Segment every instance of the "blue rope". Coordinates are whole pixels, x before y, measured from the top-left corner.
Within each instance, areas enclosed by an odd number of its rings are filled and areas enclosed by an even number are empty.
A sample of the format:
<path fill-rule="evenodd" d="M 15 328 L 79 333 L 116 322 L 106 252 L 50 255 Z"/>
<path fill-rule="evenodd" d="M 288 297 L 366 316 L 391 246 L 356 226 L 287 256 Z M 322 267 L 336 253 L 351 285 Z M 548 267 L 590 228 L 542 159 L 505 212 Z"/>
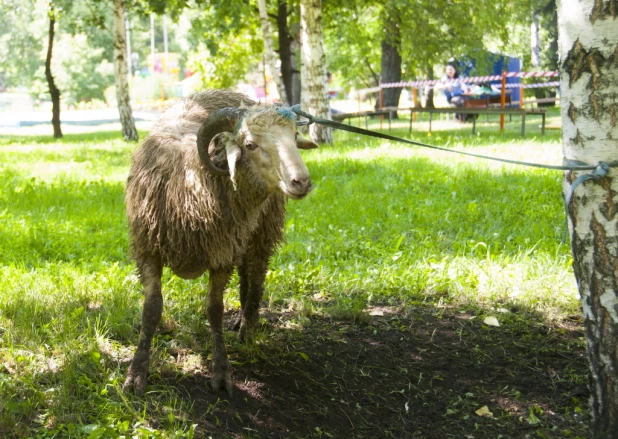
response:
<path fill-rule="evenodd" d="M 305 126 L 315 123 L 341 130 L 388 140 L 415 145 L 437 150 L 499 162 L 518 165 L 555 170 L 587 171 L 596 169 L 597 165 L 570 165 L 564 166 L 550 165 L 512 160 L 455 150 L 397 137 L 352 126 L 326 119 L 317 118 L 301 110 L 298 105 L 291 108 L 296 114 L 307 119 L 307 121 L 298 121 L 296 126 Z M 614 167 L 618 166 L 618 161 L 612 161 L 607 166 Z"/>
<path fill-rule="evenodd" d="M 301 126 L 310 125 L 315 123 L 341 130 L 370 136 L 424 147 L 483 159 L 524 166 L 554 170 L 573 171 L 588 171 L 592 170 L 594 172 L 581 175 L 573 182 L 565 199 L 565 206 L 568 222 L 568 209 L 575 190 L 578 186 L 586 181 L 591 180 L 597 181 L 606 176 L 611 167 L 618 167 L 618 160 L 608 163 L 601 161 L 596 165 L 589 165 L 585 164 L 579 165 L 574 164 L 562 166 L 550 165 L 512 160 L 459 151 L 401 138 L 360 128 L 326 119 L 319 118 L 300 110 L 299 104 L 289 108 L 298 115 L 308 119 L 305 121 L 298 121 L 296 125 Z M 562 244 L 566 242 L 567 227 L 563 236 Z"/>

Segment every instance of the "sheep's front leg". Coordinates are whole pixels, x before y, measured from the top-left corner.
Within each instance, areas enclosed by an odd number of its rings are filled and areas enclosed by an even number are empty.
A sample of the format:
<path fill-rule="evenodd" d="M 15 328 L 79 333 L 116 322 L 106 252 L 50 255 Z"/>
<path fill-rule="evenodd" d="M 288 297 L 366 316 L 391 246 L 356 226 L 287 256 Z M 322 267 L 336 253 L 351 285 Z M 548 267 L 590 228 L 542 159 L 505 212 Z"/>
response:
<path fill-rule="evenodd" d="M 141 282 L 143 286 L 144 301 L 142 313 L 140 336 L 136 351 L 128 371 L 126 379 L 122 388 L 127 391 L 133 388 L 136 395 L 142 395 L 146 390 L 149 361 L 149 353 L 151 341 L 161 317 L 162 312 L 163 302 L 161 291 L 161 283 L 162 267 L 160 259 L 156 257 L 151 257 L 138 264 L 138 268 Z"/>
<path fill-rule="evenodd" d="M 211 384 L 214 391 L 221 390 L 223 385 L 231 398 L 232 394 L 232 389 L 231 366 L 229 362 L 225 345 L 223 334 L 223 293 L 232 273 L 232 269 L 223 269 L 219 270 L 210 270 L 209 289 L 209 300 L 207 309 L 212 335 L 212 354 L 211 377 Z"/>
<path fill-rule="evenodd" d="M 268 261 L 258 260 L 251 260 L 246 258 L 238 269 L 240 280 L 241 322 L 240 320 L 240 339 L 245 342 L 252 342 L 254 337 L 254 331 L 259 325 L 259 306 L 263 296 L 265 279 L 268 266 Z"/>

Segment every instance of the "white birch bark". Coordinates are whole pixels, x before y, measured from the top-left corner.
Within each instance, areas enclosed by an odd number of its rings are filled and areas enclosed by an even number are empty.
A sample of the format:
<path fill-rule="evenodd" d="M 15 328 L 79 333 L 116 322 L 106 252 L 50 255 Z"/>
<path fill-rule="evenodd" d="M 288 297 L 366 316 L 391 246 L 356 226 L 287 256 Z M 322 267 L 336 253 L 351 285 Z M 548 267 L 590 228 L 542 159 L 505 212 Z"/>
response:
<path fill-rule="evenodd" d="M 330 113 L 326 75 L 325 56 L 323 48 L 323 40 L 321 8 L 321 0 L 300 0 L 301 14 L 301 109 L 319 118 L 330 118 Z M 309 126 L 309 136 L 316 143 L 332 143 L 332 129 L 315 124 Z"/>
<path fill-rule="evenodd" d="M 618 177 L 618 169 L 613 167 L 607 176 L 597 181 L 588 181 L 578 187 L 568 208 L 569 223 L 574 261 L 573 266 L 580 293 L 586 334 L 589 363 L 589 377 L 591 421 L 591 438 L 618 439 Z M 615 0 L 562 0 L 558 5 L 561 78 L 561 97 L 564 156 L 566 160 L 582 162 L 593 165 L 600 161 L 610 162 L 618 160 L 618 19 L 618 5 Z M 574 180 L 582 172 L 566 172 L 563 189 L 566 194 Z"/>
<path fill-rule="evenodd" d="M 114 38 L 114 43 L 113 60 L 116 91 L 117 103 L 123 136 L 127 141 L 137 141 L 138 137 L 130 103 L 128 76 L 128 61 L 126 58 L 126 42 L 125 13 L 124 0 L 114 0 L 113 18 L 114 24 L 113 28 Z"/>
<path fill-rule="evenodd" d="M 531 47 L 531 63 L 532 67 L 539 67 L 541 63 L 540 54 L 540 46 L 539 23 L 539 13 L 533 13 L 532 21 L 531 26 L 530 43 Z"/>
<path fill-rule="evenodd" d="M 267 8 L 266 0 L 258 0 L 258 4 L 261 26 L 263 37 L 266 62 L 271 77 L 276 86 L 280 101 L 285 102 L 285 95 L 283 90 L 278 68 L 276 65 L 276 59 Z"/>

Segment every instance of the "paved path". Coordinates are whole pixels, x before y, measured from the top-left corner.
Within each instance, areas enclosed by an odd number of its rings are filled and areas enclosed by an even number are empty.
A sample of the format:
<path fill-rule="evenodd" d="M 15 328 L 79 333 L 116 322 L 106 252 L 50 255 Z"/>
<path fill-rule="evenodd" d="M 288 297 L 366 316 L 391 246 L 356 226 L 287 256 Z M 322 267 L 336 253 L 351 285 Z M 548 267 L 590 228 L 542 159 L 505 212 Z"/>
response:
<path fill-rule="evenodd" d="M 60 112 L 61 126 L 64 134 L 84 133 L 98 131 L 120 131 L 121 127 L 119 119 L 118 110 L 114 108 L 109 109 L 89 110 L 65 110 Z M 0 116 L 0 135 L 51 135 L 53 131 L 51 123 L 51 111 L 1 111 Z M 154 122 L 160 117 L 160 113 L 155 111 L 138 111 L 133 112 L 137 128 L 148 132 Z"/>
<path fill-rule="evenodd" d="M 119 118 L 117 109 L 111 108 L 110 109 L 90 110 L 67 110 L 61 111 L 60 116 L 62 125 L 74 125 L 93 126 L 112 123 L 119 123 Z M 7 128 L 27 127 L 38 125 L 51 125 L 51 112 L 34 111 L 30 112 L 10 111 L 12 112 L 0 112 L 0 127 Z M 136 121 L 156 121 L 161 113 L 156 112 L 138 111 L 134 111 L 134 117 Z"/>

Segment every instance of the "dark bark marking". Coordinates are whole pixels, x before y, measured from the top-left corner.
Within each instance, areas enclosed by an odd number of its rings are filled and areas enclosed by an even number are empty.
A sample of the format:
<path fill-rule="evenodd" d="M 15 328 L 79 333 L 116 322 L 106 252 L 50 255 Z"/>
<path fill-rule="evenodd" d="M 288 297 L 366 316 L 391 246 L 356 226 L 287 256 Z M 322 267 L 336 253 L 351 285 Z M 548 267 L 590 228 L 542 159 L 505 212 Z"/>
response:
<path fill-rule="evenodd" d="M 583 138 L 579 129 L 577 129 L 576 132 L 576 136 L 568 140 L 573 143 L 573 144 L 578 145 L 583 147 L 584 145 Z"/>
<path fill-rule="evenodd" d="M 610 126 L 615 129 L 618 121 L 618 104 L 614 103 L 610 105 L 608 110 L 610 118 Z"/>
<path fill-rule="evenodd" d="M 590 73 L 592 77 L 587 87 L 593 91 L 599 89 L 601 85 L 602 76 L 600 72 L 605 62 L 607 61 L 598 49 L 594 48 L 587 52 L 578 39 L 568 53 L 562 66 L 563 70 L 570 74 L 569 83 L 570 88 L 584 73 Z"/>
<path fill-rule="evenodd" d="M 611 275 L 613 271 L 612 255 L 608 252 L 606 245 L 607 241 L 606 233 L 603 227 L 596 218 L 597 217 L 593 214 L 591 222 L 591 228 L 593 235 L 593 246 L 594 250 L 593 254 L 595 270 L 603 275 L 604 278 Z"/>
<path fill-rule="evenodd" d="M 598 183 L 606 192 L 605 201 L 599 205 L 599 210 L 608 221 L 612 220 L 618 211 L 618 202 L 614 198 L 618 193 L 611 188 L 611 186 L 613 179 L 611 178 L 602 178 Z"/>
<path fill-rule="evenodd" d="M 585 322 L 593 327 L 592 332 L 594 338 L 588 340 L 588 345 L 593 344 L 594 359 L 591 365 L 591 372 L 596 378 L 596 383 L 600 388 L 600 394 L 591 386 L 592 393 L 593 413 L 599 414 L 593 418 L 592 432 L 609 432 L 611 427 L 616 424 L 618 409 L 618 382 L 615 378 L 615 374 L 618 369 L 618 355 L 616 339 L 616 326 L 610 314 L 601 303 L 601 295 L 610 289 L 615 295 L 618 291 L 615 273 L 617 259 L 607 248 L 615 246 L 615 237 L 608 242 L 606 231 L 593 214 L 591 221 L 591 229 L 593 236 L 593 246 L 594 270 L 591 274 L 591 286 L 590 290 L 596 322 Z M 595 360 L 608 357 L 608 362 Z M 609 406 L 603 406 L 603 402 L 607 402 Z M 605 437 L 617 437 L 609 435 Z M 616 306 L 613 311 L 617 311 Z M 611 340 L 615 343 L 607 342 Z"/>
<path fill-rule="evenodd" d="M 595 0 L 593 8 L 590 15 L 590 21 L 594 24 L 597 19 L 601 19 L 602 20 L 611 17 L 615 19 L 618 15 L 618 2 L 615 0 L 604 1 L 602 0 Z"/>
<path fill-rule="evenodd" d="M 573 267 L 574 272 L 575 276 L 579 283 L 579 279 L 585 279 L 583 267 L 583 257 L 585 253 L 585 242 L 581 239 L 577 233 L 573 233 L 572 240 L 572 252 L 574 260 Z M 575 216 L 575 209 L 572 203 L 569 209 L 569 216 L 572 222 L 574 231 L 576 228 L 577 222 Z"/>
<path fill-rule="evenodd" d="M 594 24 L 597 19 L 601 16 L 603 9 L 603 0 L 595 0 L 593 8 L 590 15 L 590 21 Z"/>
<path fill-rule="evenodd" d="M 578 38 L 569 52 L 563 63 L 563 70 L 569 73 L 570 76 L 569 81 L 569 87 L 572 87 L 572 84 L 577 81 L 582 74 L 590 69 L 585 65 L 586 54 Z"/>
<path fill-rule="evenodd" d="M 595 93 L 594 90 L 589 96 L 589 101 L 591 105 L 592 111 L 592 117 L 596 120 L 600 122 L 600 110 L 601 112 L 600 106 L 599 99 Z"/>
<path fill-rule="evenodd" d="M 569 106 L 568 113 L 567 113 L 570 120 L 574 123 L 575 123 L 577 116 L 578 116 L 576 107 L 575 107 L 573 103 L 571 102 Z"/>
<path fill-rule="evenodd" d="M 618 43 L 615 48 L 613 53 L 608 57 L 607 61 L 610 68 L 618 68 Z"/>
<path fill-rule="evenodd" d="M 599 50 L 595 48 L 593 48 L 586 57 L 586 61 L 590 68 L 590 72 L 592 75 L 590 83 L 589 82 L 588 87 L 595 91 L 601 87 L 602 74 L 600 72 L 606 60 Z"/>

